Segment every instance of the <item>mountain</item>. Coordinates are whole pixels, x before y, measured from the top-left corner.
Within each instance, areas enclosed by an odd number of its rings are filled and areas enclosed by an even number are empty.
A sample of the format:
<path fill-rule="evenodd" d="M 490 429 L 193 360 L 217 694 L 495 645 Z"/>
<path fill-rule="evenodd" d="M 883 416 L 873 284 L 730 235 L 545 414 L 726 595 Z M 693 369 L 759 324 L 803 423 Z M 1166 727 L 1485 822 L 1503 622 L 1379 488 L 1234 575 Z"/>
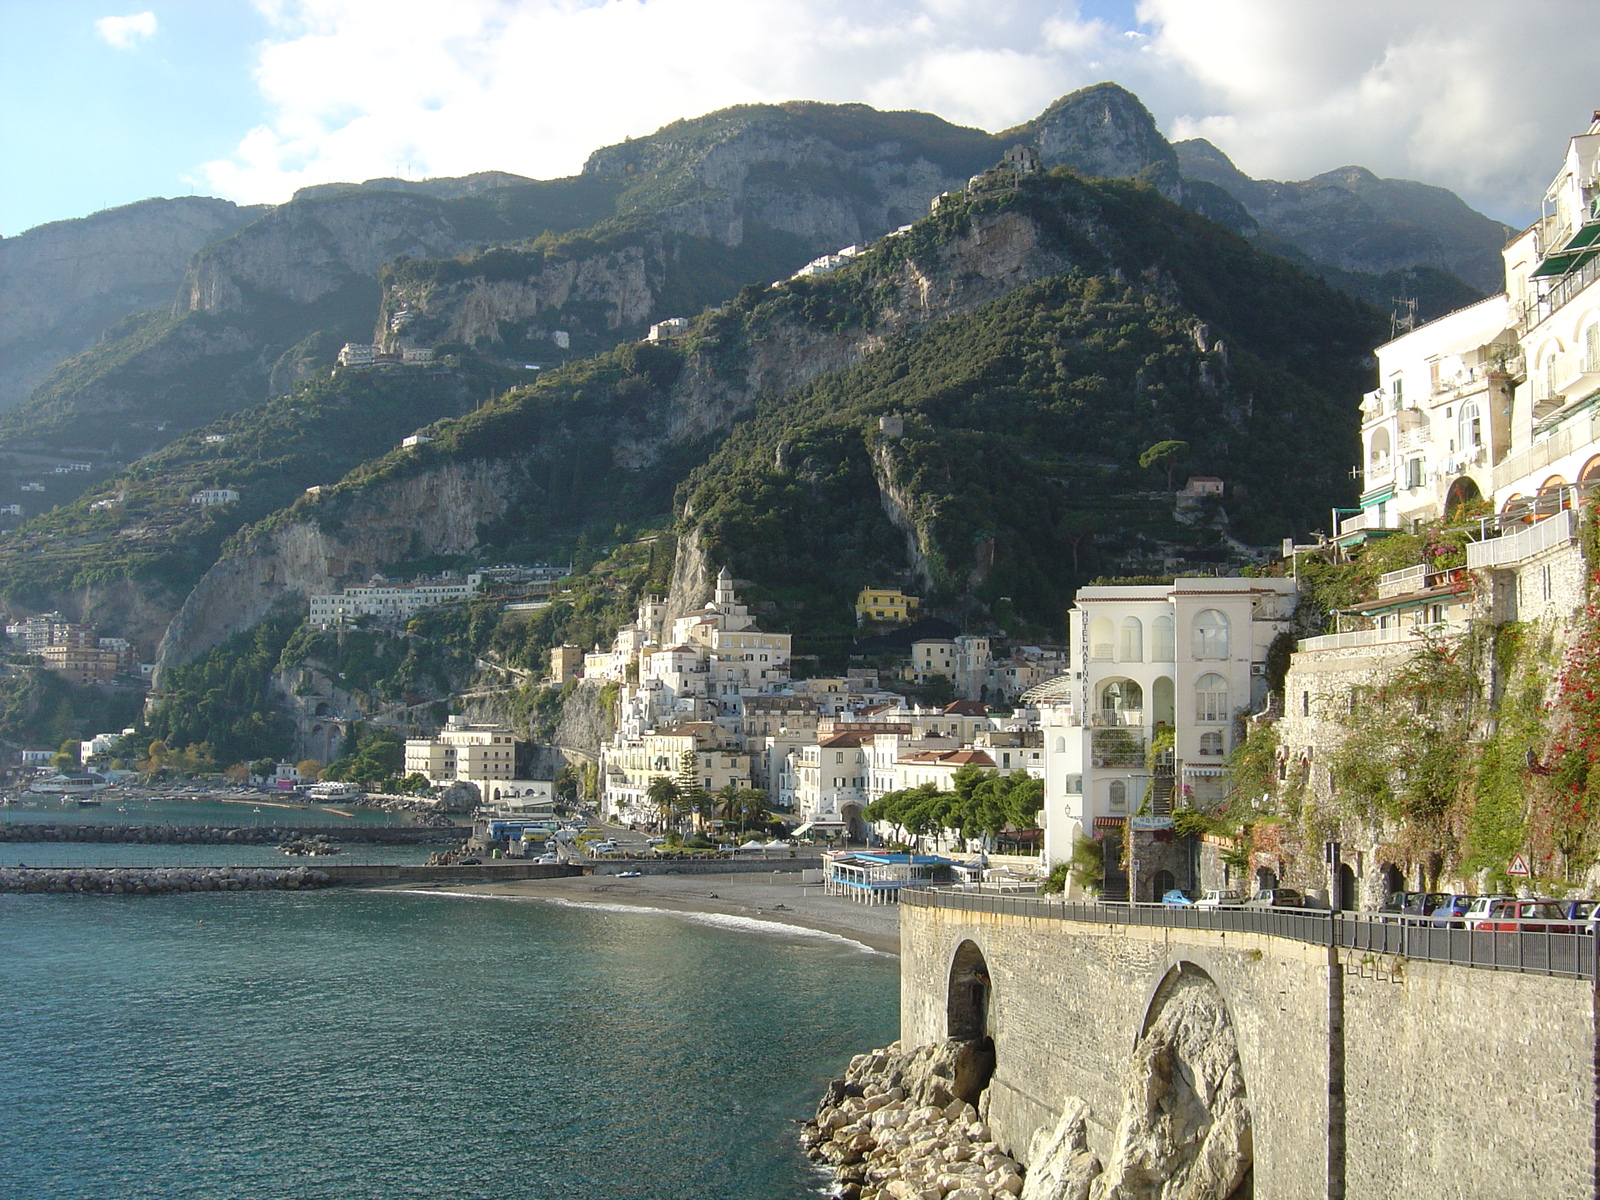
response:
<path fill-rule="evenodd" d="M 1337 444 L 1354 446 L 1356 398 L 1365 385 L 1371 346 L 1388 328 L 1377 314 L 1145 187 L 1057 172 L 1029 178 L 996 173 L 833 272 L 744 290 L 732 303 L 698 318 L 680 344 L 634 343 L 554 371 L 436 429 L 432 444 L 388 454 L 238 536 L 189 596 L 163 640 L 159 662 L 165 671 L 319 590 L 344 585 L 397 560 L 542 553 L 621 523 L 680 523 L 674 604 L 695 604 L 713 554 L 724 555 L 761 595 L 798 605 L 796 625 L 823 647 L 853 624 L 844 593 L 878 571 L 922 578 L 949 608 L 995 612 L 1002 582 L 1021 621 L 1049 630 L 1079 572 L 1060 567 L 1074 553 L 1093 565 L 1245 561 L 1240 535 L 1273 541 L 1349 498 Z M 1173 437 L 1189 441 L 1194 469 L 1222 472 L 1233 492 L 1223 509 L 1176 515 L 1154 476 L 1131 463 L 1148 443 Z M 904 413 L 905 436 L 886 447 L 873 431 L 888 408 Z"/>
<path fill-rule="evenodd" d="M 18 404 L 61 362 L 89 348 L 101 334 L 132 313 L 170 302 L 194 253 L 261 215 L 265 206 L 242 207 L 220 199 L 189 197 L 145 200 L 78 219 L 48 223 L 0 242 L 0 410 Z"/>
<path fill-rule="evenodd" d="M 1503 290 L 1502 249 L 1515 230 L 1476 211 L 1449 190 L 1406 180 L 1381 178 L 1360 166 L 1346 166 L 1296 183 L 1253 179 L 1241 172 L 1223 152 L 1202 138 L 1177 143 L 1174 149 L 1184 178 L 1214 183 L 1236 199 L 1265 232 L 1301 250 L 1315 262 L 1350 272 L 1383 273 L 1417 266 L 1450 272 L 1486 295 Z"/>

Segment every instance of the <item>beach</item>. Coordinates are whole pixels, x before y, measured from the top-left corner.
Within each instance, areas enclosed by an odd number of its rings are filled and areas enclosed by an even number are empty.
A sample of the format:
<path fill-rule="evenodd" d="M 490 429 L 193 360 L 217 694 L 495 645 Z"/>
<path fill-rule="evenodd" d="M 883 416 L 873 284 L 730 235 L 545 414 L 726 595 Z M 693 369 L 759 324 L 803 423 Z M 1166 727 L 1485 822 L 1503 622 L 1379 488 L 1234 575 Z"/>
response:
<path fill-rule="evenodd" d="M 841 936 L 888 954 L 899 955 L 898 909 L 895 905 L 867 906 L 824 894 L 819 884 L 802 886 L 797 872 L 763 874 L 693 875 L 645 875 L 635 878 L 592 876 L 411 888 L 407 891 L 447 890 L 453 893 L 580 903 L 615 904 L 674 912 L 724 915 L 800 927 Z"/>

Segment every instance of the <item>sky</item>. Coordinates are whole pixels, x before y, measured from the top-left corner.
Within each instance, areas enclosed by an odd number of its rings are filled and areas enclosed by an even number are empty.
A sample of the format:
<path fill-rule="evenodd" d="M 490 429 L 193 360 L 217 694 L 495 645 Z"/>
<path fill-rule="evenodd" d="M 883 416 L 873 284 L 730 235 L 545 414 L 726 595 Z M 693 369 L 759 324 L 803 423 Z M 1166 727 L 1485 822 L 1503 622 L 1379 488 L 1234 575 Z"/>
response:
<path fill-rule="evenodd" d="M 1073 89 L 1110 78 L 1140 95 L 1169 139 L 1206 136 L 1252 176 L 1295 180 L 1348 164 L 1452 188 L 1479 209 L 1517 226 L 1530 219 L 1571 135 L 1583 131 L 1600 103 L 1600 32 L 1592 0 L 824 0 L 98 0 L 0 0 L 0 236 L 154 195 L 212 194 L 241 202 L 280 202 L 306 184 L 396 175 L 418 178 L 497 169 L 545 179 L 578 172 L 590 150 L 731 104 L 806 99 L 928 110 L 956 123 L 997 130 L 1022 122 Z"/>

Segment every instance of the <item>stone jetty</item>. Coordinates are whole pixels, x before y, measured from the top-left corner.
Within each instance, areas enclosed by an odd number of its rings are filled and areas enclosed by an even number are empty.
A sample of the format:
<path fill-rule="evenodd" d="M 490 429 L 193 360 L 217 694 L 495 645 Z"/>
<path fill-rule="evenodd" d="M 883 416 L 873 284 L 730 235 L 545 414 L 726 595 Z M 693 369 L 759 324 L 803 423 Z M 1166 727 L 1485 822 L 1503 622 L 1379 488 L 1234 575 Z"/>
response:
<path fill-rule="evenodd" d="M 11 822 L 0 824 L 0 843 L 55 842 L 78 842 L 135 844 L 276 845 L 295 838 L 318 837 L 346 842 L 406 844 L 455 840 L 468 831 L 455 827 L 441 828 L 368 826 L 312 827 L 283 825 L 241 826 L 184 826 L 151 824 L 51 823 Z"/>
<path fill-rule="evenodd" d="M 1024 1168 L 1000 1149 L 974 1102 L 979 1101 L 993 1067 L 993 1051 L 986 1044 L 953 1040 L 907 1052 L 898 1043 L 852 1059 L 844 1078 L 833 1081 L 818 1108 L 816 1118 L 803 1126 L 801 1140 L 811 1158 L 834 1169 L 837 1181 L 833 1194 L 843 1200 L 1009 1200 L 1025 1195 Z"/>
<path fill-rule="evenodd" d="M 106 868 L 63 867 L 53 868 L 0 867 L 0 892 L 147 895 L 187 892 L 209 892 L 259 890 L 297 890 L 330 887 L 332 878 L 324 872 L 308 868 L 128 867 Z"/>

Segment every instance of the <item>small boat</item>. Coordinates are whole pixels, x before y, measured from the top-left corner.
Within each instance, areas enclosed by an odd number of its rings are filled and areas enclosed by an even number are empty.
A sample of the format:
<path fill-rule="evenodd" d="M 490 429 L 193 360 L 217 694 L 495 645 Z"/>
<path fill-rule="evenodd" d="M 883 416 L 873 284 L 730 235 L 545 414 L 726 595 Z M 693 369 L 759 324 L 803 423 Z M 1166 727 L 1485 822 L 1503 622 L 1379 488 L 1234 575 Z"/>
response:
<path fill-rule="evenodd" d="M 89 796 L 81 796 L 76 799 L 77 806 L 81 808 L 101 807 L 103 802 L 96 798 Z"/>

